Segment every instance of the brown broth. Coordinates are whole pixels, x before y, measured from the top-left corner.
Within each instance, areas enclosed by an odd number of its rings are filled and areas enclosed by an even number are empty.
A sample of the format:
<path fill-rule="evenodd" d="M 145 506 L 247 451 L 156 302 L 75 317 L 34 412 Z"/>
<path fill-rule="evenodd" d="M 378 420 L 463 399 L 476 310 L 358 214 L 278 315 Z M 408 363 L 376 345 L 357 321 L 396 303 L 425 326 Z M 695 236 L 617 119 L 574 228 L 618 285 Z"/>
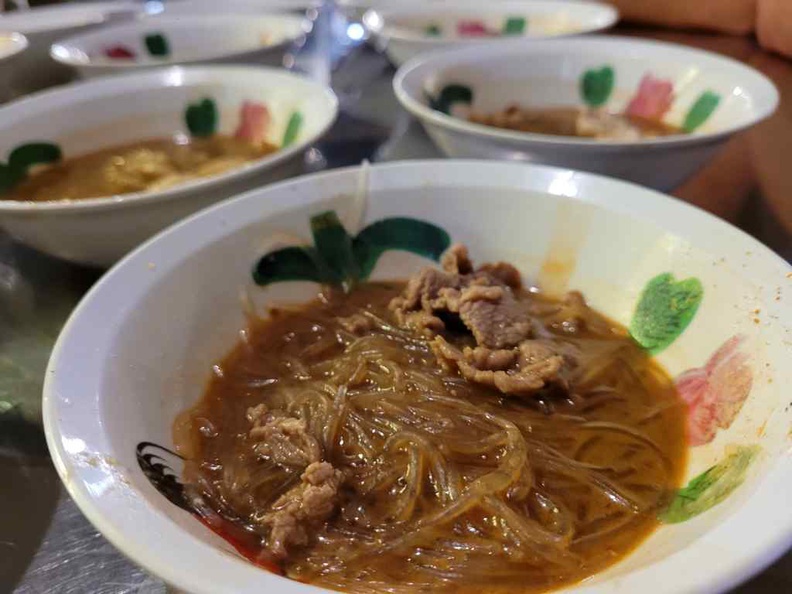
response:
<path fill-rule="evenodd" d="M 225 135 L 215 135 L 205 138 L 194 138 L 185 144 L 170 138 L 145 140 L 107 148 L 37 168 L 2 198 L 7 200 L 28 201 L 76 200 L 121 195 L 136 192 L 161 190 L 188 182 L 197 178 L 214 176 L 239 167 L 277 150 L 273 145 L 257 145 Z"/>
<path fill-rule="evenodd" d="M 577 123 L 582 111 L 577 107 L 540 108 L 523 108 L 516 106 L 511 106 L 503 110 L 492 113 L 472 113 L 469 118 L 471 122 L 506 129 L 539 134 L 596 138 L 608 139 L 608 136 L 598 136 L 592 131 L 581 130 Z M 683 133 L 680 129 L 660 121 L 620 114 L 603 114 L 602 117 L 608 119 L 619 127 L 621 132 L 628 128 L 641 138 L 659 137 Z M 616 141 L 620 138 L 610 138 Z"/>
<path fill-rule="evenodd" d="M 528 399 L 513 398 L 440 372 L 432 352 L 398 329 L 374 330 L 370 345 L 352 357 L 354 339 L 339 323 L 339 318 L 365 311 L 388 323 L 394 322 L 387 303 L 405 287 L 402 283 L 369 283 L 346 295 L 329 291 L 307 305 L 275 309 L 267 319 L 252 319 L 240 342 L 218 365 L 201 401 L 175 421 L 174 434 L 179 451 L 186 456 L 185 484 L 208 505 L 208 524 L 254 562 L 273 568 L 261 553 L 263 532 L 255 519 L 288 485 L 267 483 L 250 452 L 248 408 L 264 402 L 271 408 L 308 411 L 321 400 L 334 400 L 317 386 L 351 376 L 348 365 L 367 365 L 367 380 L 348 388 L 346 414 L 336 447 L 326 455 L 329 462 L 347 473 L 341 508 L 315 534 L 311 544 L 292 553 L 277 569 L 293 579 L 347 592 L 388 592 L 535 593 L 577 582 L 618 561 L 643 541 L 658 525 L 656 515 L 680 483 L 686 466 L 685 407 L 666 372 L 630 339 L 625 329 L 589 308 L 586 314 L 586 330 L 571 334 L 553 321 L 555 300 L 523 291 L 520 298 L 548 306 L 546 316 L 539 315 L 558 341 L 574 345 L 582 352 L 574 394 L 568 398 L 549 395 Z M 438 455 L 467 488 L 511 456 L 507 446 L 479 445 L 498 436 L 485 415 L 497 416 L 518 427 L 529 457 L 518 481 L 498 497 L 540 533 L 567 534 L 566 553 L 543 557 L 542 546 L 522 546 L 506 520 L 491 509 L 476 504 L 452 522 L 429 529 L 421 522 L 437 510 L 442 495 L 429 488 L 438 482 L 430 463 Z M 389 437 L 399 432 L 418 435 L 432 447 L 419 456 L 420 489 L 411 515 L 393 517 L 407 496 L 404 479 L 379 490 L 364 487 L 378 463 L 404 477 L 409 476 L 408 448 L 396 451 L 388 462 L 378 458 Z M 421 374 L 435 378 L 424 381 L 445 396 L 433 405 L 422 400 Z M 615 499 L 626 496 L 637 508 L 627 512 Z M 362 442 L 378 454 L 364 460 Z M 407 539 L 405 546 L 393 546 L 397 538 Z M 315 419 L 320 433 L 327 420 Z M 403 385 L 393 377 L 402 373 Z"/>

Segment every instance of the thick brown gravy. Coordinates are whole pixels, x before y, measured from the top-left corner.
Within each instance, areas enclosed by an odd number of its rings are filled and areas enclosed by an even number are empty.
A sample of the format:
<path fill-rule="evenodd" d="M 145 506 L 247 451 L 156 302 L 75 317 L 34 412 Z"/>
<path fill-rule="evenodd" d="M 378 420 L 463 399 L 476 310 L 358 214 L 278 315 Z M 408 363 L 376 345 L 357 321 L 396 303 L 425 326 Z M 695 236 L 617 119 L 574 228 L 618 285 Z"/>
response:
<path fill-rule="evenodd" d="M 194 138 L 185 144 L 170 138 L 145 140 L 103 149 L 35 169 L 23 180 L 2 198 L 7 200 L 32 201 L 75 200 L 113 196 L 136 192 L 161 190 L 182 184 L 197 178 L 210 177 L 237 168 L 277 150 L 273 145 L 256 145 L 227 135 L 214 135 L 206 138 Z"/>
<path fill-rule="evenodd" d="M 297 580 L 349 592 L 391 592 L 534 593 L 576 582 L 614 563 L 638 545 L 657 525 L 656 515 L 680 483 L 686 465 L 685 408 L 668 375 L 617 324 L 586 307 L 584 329 L 565 326 L 563 302 L 523 291 L 518 296 L 533 303 L 536 316 L 559 344 L 580 352 L 570 396 L 543 393 L 529 399 L 513 398 L 441 370 L 426 342 L 398 328 L 387 303 L 405 287 L 402 283 L 370 283 L 347 295 L 329 291 L 304 306 L 275 309 L 269 319 L 252 319 L 240 342 L 217 366 L 202 400 L 175 423 L 174 431 L 179 450 L 189 459 L 184 479 L 205 511 L 207 524 L 235 544 L 250 559 Z M 261 523 L 276 498 L 299 481 L 299 473 L 279 471 L 261 459 L 251 431 L 250 409 L 259 405 L 307 420 L 307 428 L 325 448 L 325 459 L 344 474 L 338 508 L 312 530 L 307 541 L 283 559 L 273 559 L 264 546 L 270 530 Z M 374 328 L 361 335 L 350 332 L 346 320 L 357 314 L 375 321 Z"/>

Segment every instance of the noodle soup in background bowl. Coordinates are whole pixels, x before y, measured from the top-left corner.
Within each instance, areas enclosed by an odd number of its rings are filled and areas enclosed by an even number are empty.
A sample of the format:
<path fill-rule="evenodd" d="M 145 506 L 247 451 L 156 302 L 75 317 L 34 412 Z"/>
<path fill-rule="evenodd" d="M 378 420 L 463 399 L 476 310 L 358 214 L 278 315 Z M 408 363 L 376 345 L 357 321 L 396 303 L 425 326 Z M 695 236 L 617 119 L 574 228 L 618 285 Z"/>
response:
<path fill-rule="evenodd" d="M 176 67 L 82 83 L 33 96 L 0 108 L 0 224 L 16 239 L 49 254 L 82 264 L 107 266 L 165 226 L 212 203 L 254 187 L 302 172 L 304 150 L 330 127 L 337 113 L 337 100 L 330 89 L 284 70 L 238 66 Z M 250 151 L 238 159 L 233 152 L 241 147 Z"/>
<path fill-rule="evenodd" d="M 792 544 L 792 512 L 785 501 L 792 483 L 789 443 L 792 415 L 785 387 L 789 384 L 790 266 L 752 238 L 704 212 L 640 187 L 585 173 L 525 164 L 454 160 L 400 163 L 327 172 L 261 189 L 205 211 L 162 233 L 122 261 L 98 283 L 72 315 L 55 346 L 46 377 L 43 408 L 47 438 L 56 466 L 71 496 L 97 528 L 126 555 L 170 584 L 191 593 L 311 592 L 313 587 L 271 573 L 264 557 L 259 568 L 244 558 L 249 552 L 215 515 L 202 515 L 184 486 L 183 459 L 175 453 L 174 425 L 178 417 L 201 398 L 210 379 L 223 376 L 223 359 L 237 343 L 239 356 L 252 346 L 248 323 L 273 305 L 303 303 L 317 293 L 317 262 L 331 263 L 368 280 L 405 279 L 431 263 L 452 242 L 464 242 L 478 262 L 504 260 L 515 265 L 527 283 L 555 296 L 571 289 L 582 291 L 590 305 L 628 329 L 632 338 L 666 369 L 687 409 L 688 460 L 677 489 L 664 494 L 657 529 L 620 563 L 565 591 L 581 593 L 722 593 L 770 563 Z M 355 255 L 346 260 L 328 246 L 343 245 L 347 237 Z M 252 376 L 249 390 L 268 390 L 272 382 Z M 206 424 L 207 439 L 223 428 Z M 646 421 L 663 411 L 647 409 Z"/>
<path fill-rule="evenodd" d="M 420 121 L 440 150 L 450 157 L 500 159 L 563 166 L 609 175 L 661 190 L 673 189 L 710 160 L 732 135 L 757 124 L 775 112 L 779 94 L 772 82 L 758 72 L 731 59 L 673 44 L 616 37 L 594 37 L 565 40 L 511 41 L 485 47 L 444 52 L 418 58 L 401 68 L 393 81 L 398 101 Z M 531 115 L 547 128 L 538 114 L 553 110 L 560 129 L 551 134 L 530 120 Z M 623 122 L 626 117 L 651 129 L 649 137 L 639 136 Z M 558 112 L 581 112 L 582 121 L 558 116 Z M 613 132 L 610 137 L 594 138 L 597 128 Z M 528 114 L 508 114 L 510 105 L 526 110 Z M 562 128 L 577 125 L 570 133 Z"/>
<path fill-rule="evenodd" d="M 302 15 L 275 12 L 250 14 L 235 13 L 232 9 L 231 13 L 215 14 L 205 12 L 193 15 L 180 14 L 145 17 L 127 23 L 105 27 L 100 30 L 59 40 L 51 49 L 51 57 L 60 63 L 74 68 L 82 78 L 87 78 L 180 64 L 215 63 L 246 64 L 281 66 L 288 50 L 296 43 L 300 42 L 311 28 L 311 22 Z"/>

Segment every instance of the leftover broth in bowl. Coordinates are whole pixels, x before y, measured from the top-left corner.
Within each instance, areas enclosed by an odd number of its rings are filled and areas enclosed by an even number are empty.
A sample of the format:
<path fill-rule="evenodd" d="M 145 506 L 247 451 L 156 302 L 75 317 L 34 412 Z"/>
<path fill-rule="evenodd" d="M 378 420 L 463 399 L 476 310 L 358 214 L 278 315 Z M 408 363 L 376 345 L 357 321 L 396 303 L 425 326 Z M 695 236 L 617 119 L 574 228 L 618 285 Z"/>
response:
<path fill-rule="evenodd" d="M 681 483 L 686 464 L 685 407 L 670 377 L 618 324 L 589 307 L 580 292 L 555 299 L 522 287 L 518 270 L 504 262 L 474 268 L 463 245 L 455 245 L 443 257 L 443 270 L 428 267 L 405 283 L 364 283 L 348 292 L 330 288 L 303 306 L 273 307 L 267 319 L 253 319 L 236 348 L 214 368 L 214 376 L 201 402 L 177 420 L 174 439 L 187 460 L 184 476 L 191 499 L 208 524 L 254 562 L 297 580 L 349 592 L 389 591 L 537 592 L 583 579 L 613 563 L 640 543 L 658 524 L 657 518 Z"/>
<path fill-rule="evenodd" d="M 215 134 L 205 138 L 180 137 L 144 140 L 103 149 L 47 165 L 41 165 L 29 172 L 27 177 L 1 198 L 7 200 L 32 201 L 73 200 L 107 197 L 131 193 L 160 191 L 201 178 L 215 176 L 243 166 L 276 151 L 278 147 L 263 141 L 256 144 L 229 135 Z"/>
<path fill-rule="evenodd" d="M 682 133 L 681 129 L 661 121 L 635 115 L 615 114 L 603 110 L 569 107 L 547 108 L 522 108 L 517 105 L 511 105 L 503 110 L 492 113 L 484 113 L 472 112 L 467 118 L 473 123 L 522 132 L 562 136 L 571 136 L 604 140 L 625 141 L 659 137 Z"/>

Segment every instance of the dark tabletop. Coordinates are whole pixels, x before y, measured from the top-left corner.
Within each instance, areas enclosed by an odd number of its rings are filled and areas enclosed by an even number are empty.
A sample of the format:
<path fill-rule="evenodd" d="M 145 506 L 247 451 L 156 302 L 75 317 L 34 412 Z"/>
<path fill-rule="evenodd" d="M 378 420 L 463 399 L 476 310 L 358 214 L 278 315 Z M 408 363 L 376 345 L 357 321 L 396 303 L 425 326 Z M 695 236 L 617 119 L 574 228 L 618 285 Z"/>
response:
<path fill-rule="evenodd" d="M 0 231 L 0 594 L 13 592 L 17 594 L 150 594 L 167 592 L 163 584 L 126 560 L 85 520 L 62 487 L 47 454 L 40 423 L 41 382 L 49 351 L 64 320 L 86 290 L 101 276 L 102 271 L 67 264 L 18 245 Z M 619 34 L 667 40 L 724 54 L 757 68 L 773 80 L 782 94 L 779 110 L 769 121 L 735 137 L 703 171 L 677 190 L 674 194 L 738 225 L 786 257 L 792 258 L 792 61 L 766 53 L 750 38 L 728 37 L 698 33 L 621 28 Z M 341 100 L 341 115 L 331 132 L 306 155 L 305 171 L 356 164 L 363 159 L 382 161 L 410 158 L 441 158 L 418 124 L 399 107 L 390 87 L 394 70 L 383 56 L 345 36 L 347 23 L 340 14 L 329 10 L 320 14 L 312 38 L 296 53 L 295 68 L 331 84 Z M 734 592 L 741 594 L 792 592 L 792 553 Z"/>

